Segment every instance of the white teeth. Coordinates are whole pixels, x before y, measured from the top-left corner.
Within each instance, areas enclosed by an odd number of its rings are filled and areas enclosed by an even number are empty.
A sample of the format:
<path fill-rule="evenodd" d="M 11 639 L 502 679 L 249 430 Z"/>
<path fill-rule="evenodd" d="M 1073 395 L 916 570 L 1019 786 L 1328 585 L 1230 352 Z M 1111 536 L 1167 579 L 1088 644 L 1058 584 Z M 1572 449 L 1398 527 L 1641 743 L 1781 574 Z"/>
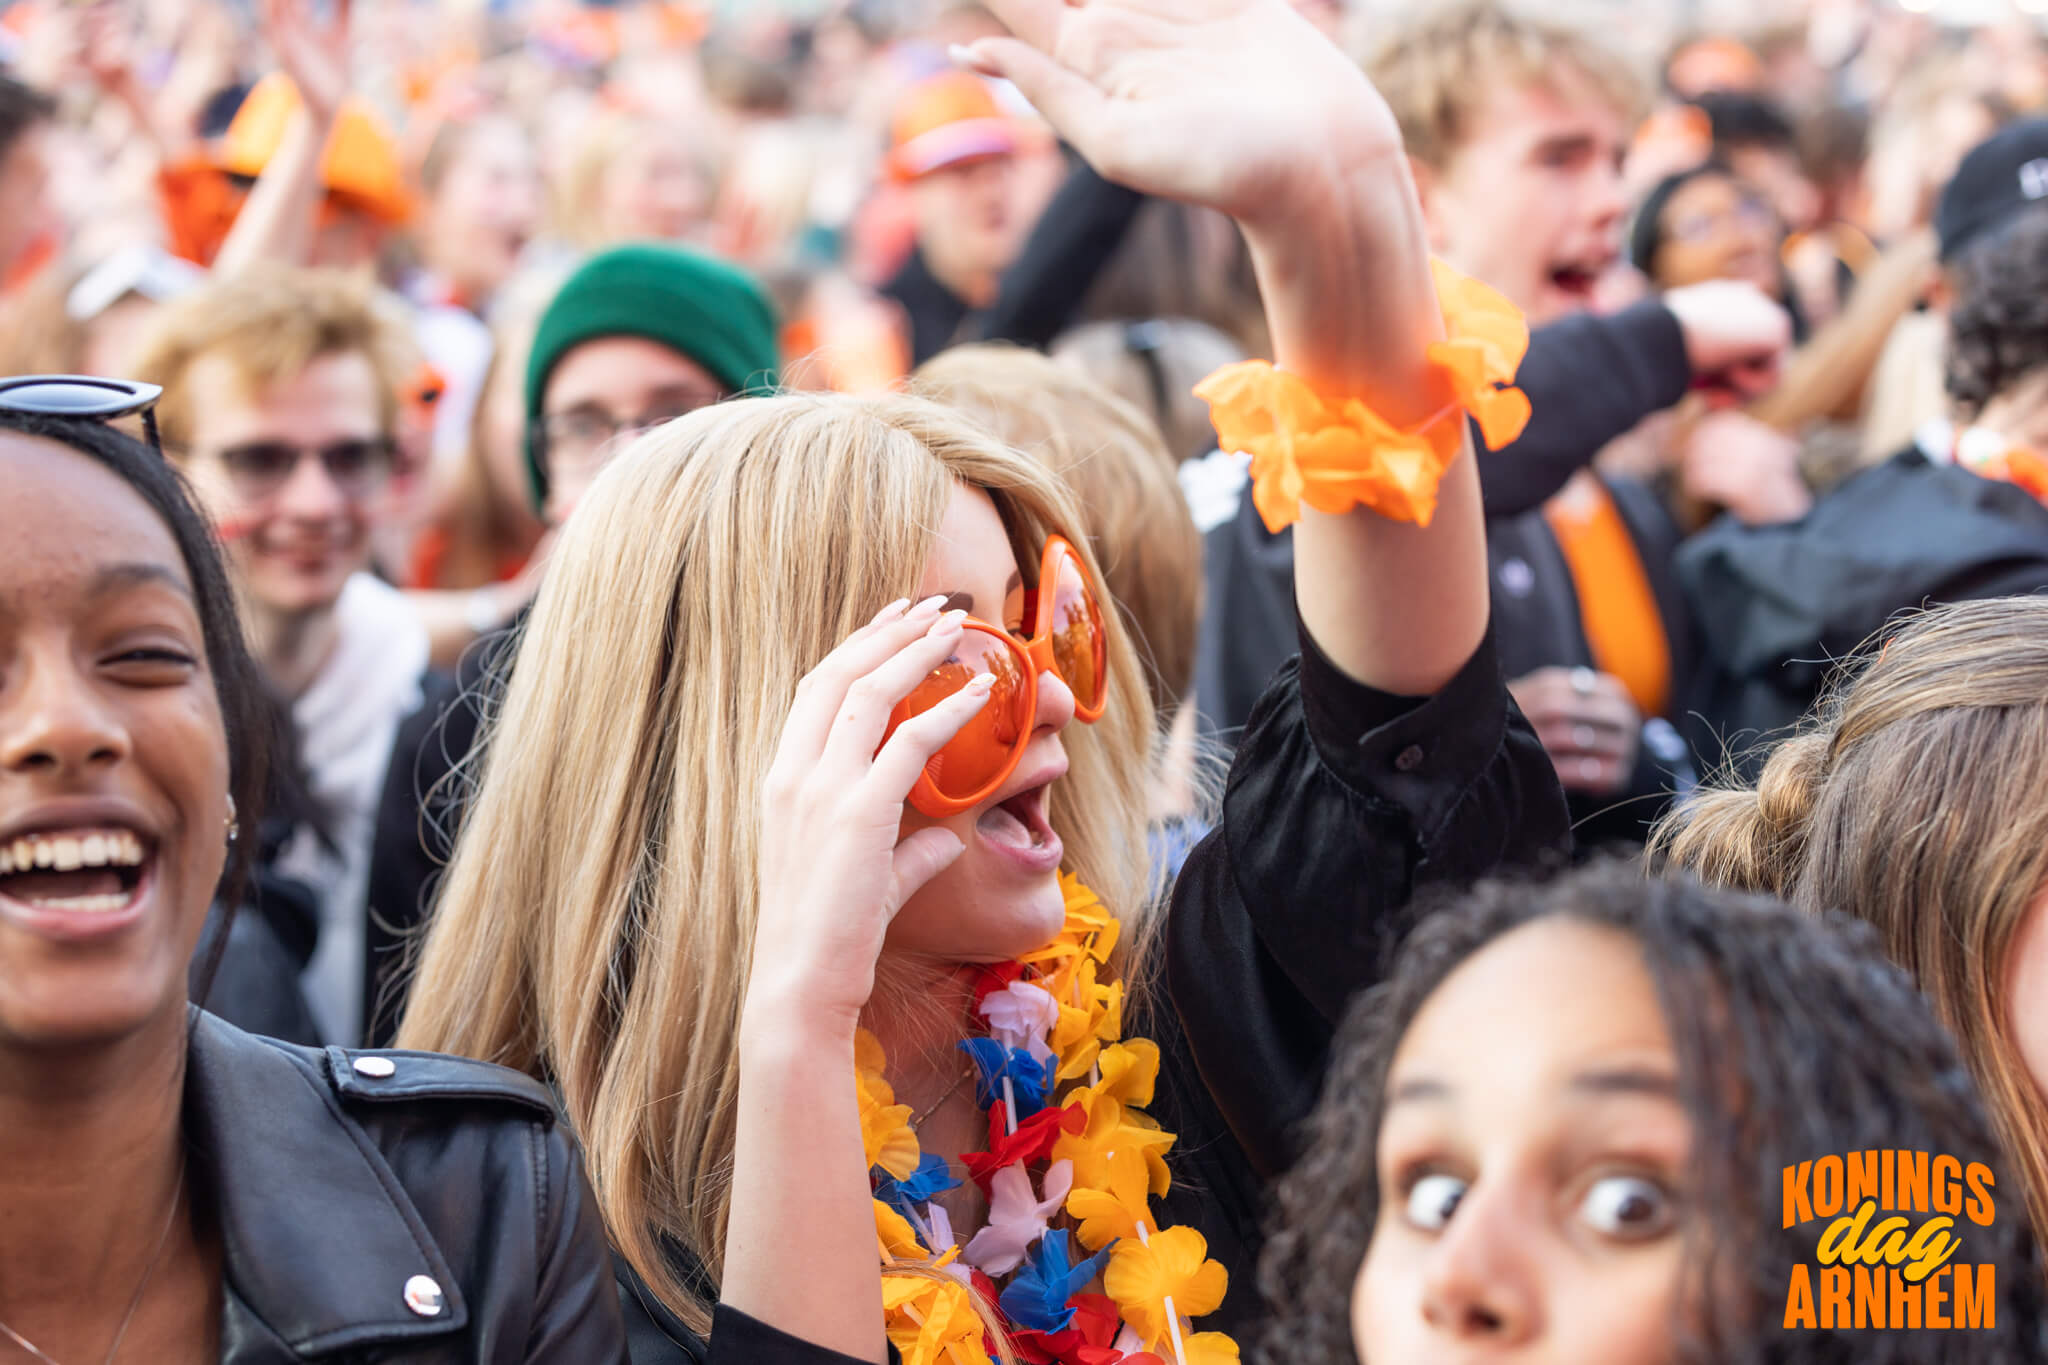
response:
<path fill-rule="evenodd" d="M 100 894 L 31 901 L 39 909 L 70 913 L 107 913 L 122 909 L 128 902 L 129 897 L 125 894 Z"/>
<path fill-rule="evenodd" d="M 145 861 L 146 851 L 139 838 L 125 829 L 82 830 L 68 834 L 30 834 L 0 845 L 0 875 L 42 869 L 69 872 L 84 867 L 136 867 Z"/>

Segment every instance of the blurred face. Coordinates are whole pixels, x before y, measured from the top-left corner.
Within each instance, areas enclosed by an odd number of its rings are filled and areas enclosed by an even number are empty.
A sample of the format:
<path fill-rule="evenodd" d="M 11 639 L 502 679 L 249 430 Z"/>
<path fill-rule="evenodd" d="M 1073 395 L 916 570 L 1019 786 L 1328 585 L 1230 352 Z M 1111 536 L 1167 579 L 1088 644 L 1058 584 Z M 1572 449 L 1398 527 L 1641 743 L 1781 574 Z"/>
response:
<path fill-rule="evenodd" d="M 2044 1096 L 2048 1098 L 2048 888 L 2044 888 L 2027 914 L 2009 952 L 2006 968 L 2006 996 L 2010 1029 L 2027 1072 Z"/>
<path fill-rule="evenodd" d="M 150 1026 L 183 1027 L 187 965 L 224 863 L 228 775 L 226 739 L 187 572 L 167 527 L 126 483 L 87 457 L 50 442 L 0 432 L 0 481 L 9 491 L 0 514 L 0 1052 L 35 1052 L 113 1042 Z"/>
<path fill-rule="evenodd" d="M 1403 1037 L 1389 1074 L 1377 1159 L 1380 1214 L 1352 1299 L 1353 1334 L 1363 1365 L 1476 1362 L 1576 1365 L 1665 1365 L 1672 1358 L 1681 1266 L 1680 1189 L 1688 1164 L 1690 1126 L 1676 1098 L 1677 1064 L 1654 987 L 1634 942 L 1615 931 L 1551 919 L 1506 934 L 1458 967 L 1428 1000 Z"/>
<path fill-rule="evenodd" d="M 1625 204 L 1619 170 L 1628 131 L 1620 115 L 1581 81 L 1566 75 L 1550 85 L 1506 86 L 1495 91 L 1474 121 L 1470 135 L 1440 170 L 1420 174 L 1424 206 L 1435 249 L 1457 268 L 1501 290 L 1537 327 L 1590 306 L 1598 281 L 1619 255 L 1619 234 Z"/>
<path fill-rule="evenodd" d="M 702 172 L 681 140 L 661 125 L 644 125 L 645 137 L 637 137 L 613 160 L 600 185 L 605 207 L 602 217 L 610 240 L 680 240 L 693 234 L 706 212 L 708 195 Z"/>
<path fill-rule="evenodd" d="M 427 239 L 431 265 L 454 283 L 466 300 L 481 303 L 513 272 L 538 222 L 541 206 L 541 187 L 534 153 L 522 130 L 510 120 L 491 117 L 470 128 L 449 165 L 430 210 Z"/>
<path fill-rule="evenodd" d="M 703 367 L 672 349 L 646 338 L 621 336 L 586 341 L 567 352 L 550 373 L 543 395 L 542 418 L 547 430 L 546 459 L 549 486 L 544 519 L 551 527 L 564 523 L 600 470 L 635 434 L 721 400 L 725 391 Z"/>
<path fill-rule="evenodd" d="M 1020 246 L 1023 220 L 1016 210 L 1017 158 L 1002 154 L 955 164 L 924 175 L 911 184 L 919 244 L 935 276 L 958 292 L 997 275 L 1010 264 Z"/>
<path fill-rule="evenodd" d="M 1056 877 L 1063 851 L 1047 820 L 1048 788 L 1068 767 L 1059 734 L 1074 717 L 1074 696 L 1056 676 L 1040 674 L 1034 734 L 1010 780 L 987 802 L 954 816 L 934 820 L 904 805 L 903 836 L 936 825 L 949 829 L 965 847 L 961 856 L 908 901 L 890 928 L 886 942 L 891 949 L 954 961 L 1005 961 L 1046 944 L 1064 924 L 1064 902 Z M 945 610 L 964 609 L 975 618 L 1017 632 L 1023 628 L 1023 580 L 1001 517 L 986 492 L 961 486 L 955 488 L 916 597 L 946 595 Z"/>
<path fill-rule="evenodd" d="M 1816 225 L 1821 209 L 1820 192 L 1805 173 L 1796 154 L 1789 148 L 1766 146 L 1732 148 L 1728 160 L 1732 168 L 1741 179 L 1761 192 L 1780 220 L 1792 230 L 1804 230 Z"/>
<path fill-rule="evenodd" d="M 1689 180 L 1670 196 L 1661 215 L 1662 241 L 1652 264 L 1655 283 L 1661 288 L 1676 288 L 1715 279 L 1732 279 L 1751 283 L 1774 298 L 1783 295 L 1778 253 L 1780 231 L 1777 217 L 1763 195 L 1731 177 L 1704 173 Z"/>
<path fill-rule="evenodd" d="M 250 607 L 289 617 L 331 610 L 350 575 L 368 566 L 371 530 L 387 492 L 393 464 L 392 447 L 380 421 L 376 375 L 367 357 L 352 351 L 321 356 L 301 372 L 258 394 L 249 394 L 237 369 L 222 355 L 203 355 L 189 367 L 186 378 L 194 426 L 184 467 L 224 542 L 238 586 Z"/>
<path fill-rule="evenodd" d="M 0 204 L 7 205 L 7 212 L 0 216 L 0 275 L 6 274 L 46 231 L 56 226 L 48 197 L 50 180 L 47 155 L 48 128 L 37 125 L 20 134 L 0 164 Z"/>

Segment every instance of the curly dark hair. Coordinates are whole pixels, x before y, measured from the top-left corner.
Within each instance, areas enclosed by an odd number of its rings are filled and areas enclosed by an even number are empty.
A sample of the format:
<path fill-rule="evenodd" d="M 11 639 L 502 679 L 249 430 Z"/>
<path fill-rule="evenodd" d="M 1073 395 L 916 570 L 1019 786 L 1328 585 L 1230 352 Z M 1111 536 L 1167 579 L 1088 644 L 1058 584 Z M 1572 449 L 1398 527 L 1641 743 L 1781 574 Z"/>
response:
<path fill-rule="evenodd" d="M 1966 248 L 1951 267 L 1955 294 L 1949 317 L 1950 345 L 1945 377 L 1947 390 L 1968 417 L 1976 417 L 1993 398 L 2048 364 L 2048 208 L 2034 207 L 2021 212 L 1990 235 Z"/>
<path fill-rule="evenodd" d="M 1798 913 L 1775 901 L 1715 891 L 1683 879 L 1645 881 L 1631 865 L 1607 860 L 1546 883 L 1491 881 L 1427 917 L 1404 946 L 1389 979 L 1356 1000 L 1338 1037 L 1322 1100 L 1306 1127 L 1306 1155 L 1279 1185 L 1276 1224 L 1259 1269 L 1271 1310 L 1262 1356 L 1274 1365 L 1351 1365 L 1356 1360 L 1347 1309 L 1381 1209 L 1376 1160 L 1388 1069 L 1401 1040 L 1423 1004 L 1459 965 L 1514 928 L 1556 916 L 1617 930 L 1639 942 L 1671 1032 L 1696 1161 L 1685 1215 L 1687 1301 L 1715 1305 L 1699 1324 L 1681 1324 L 1675 1361 L 1753 1365 L 2006 1365 L 2043 1359 L 2048 1332 L 2042 1264 L 2020 1199 L 2001 1196 L 1992 1227 L 1967 1231 L 1968 1260 L 1994 1264 L 1996 1328 L 1952 1332 L 1784 1330 L 1779 1326 L 1793 1266 L 1812 1263 L 1820 1222 L 1781 1231 L 1782 1169 L 1820 1156 L 1886 1148 L 1945 1153 L 1992 1167 L 2001 1195 L 2015 1188 L 1969 1075 L 1908 978 L 1883 958 L 1867 925 Z"/>

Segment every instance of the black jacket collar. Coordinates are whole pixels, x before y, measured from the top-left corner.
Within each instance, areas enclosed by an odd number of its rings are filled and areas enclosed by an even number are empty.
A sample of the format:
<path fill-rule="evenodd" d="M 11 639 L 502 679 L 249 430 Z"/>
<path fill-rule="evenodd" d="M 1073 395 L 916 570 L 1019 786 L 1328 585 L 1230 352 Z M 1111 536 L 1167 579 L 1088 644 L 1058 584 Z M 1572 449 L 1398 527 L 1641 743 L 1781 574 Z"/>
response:
<path fill-rule="evenodd" d="M 214 1196 L 223 1248 L 226 1312 L 223 1360 L 268 1359 L 268 1352 L 233 1353 L 224 1347 L 273 1341 L 294 1356 L 419 1341 L 465 1331 L 470 1313 L 449 1265 L 387 1162 L 337 1098 L 350 1059 L 336 1048 L 323 1054 L 254 1037 L 195 1010 L 185 1090 L 185 1119 L 195 1178 Z M 405 1286 L 415 1274 L 432 1278 L 444 1297 L 444 1309 L 431 1319 L 417 1315 L 405 1302 Z"/>

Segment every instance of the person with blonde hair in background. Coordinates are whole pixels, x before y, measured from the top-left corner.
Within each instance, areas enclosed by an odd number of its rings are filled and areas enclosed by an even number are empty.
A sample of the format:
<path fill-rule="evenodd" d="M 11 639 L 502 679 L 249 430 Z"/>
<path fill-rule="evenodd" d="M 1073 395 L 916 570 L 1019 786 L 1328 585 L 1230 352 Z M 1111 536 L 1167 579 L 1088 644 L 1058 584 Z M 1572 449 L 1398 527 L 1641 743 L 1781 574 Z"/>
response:
<path fill-rule="evenodd" d="M 596 478 L 565 527 L 524 637 L 419 970 L 401 1039 L 550 1076 L 590 1155 L 643 1365 L 656 1361 L 847 1362 L 1018 1354 L 1009 1338 L 1074 1330 L 1095 1348 L 1235 1359 L 1227 1329 L 1256 1317 L 1244 1280 L 1260 1243 L 1266 1178 L 1286 1165 L 1345 999 L 1378 976 L 1420 879 L 1460 879 L 1538 856 L 1564 839 L 1564 803 L 1535 738 L 1513 712 L 1489 641 L 1478 482 L 1456 426 L 1427 529 L 1362 507 L 1302 512 L 1296 564 L 1303 661 L 1278 678 L 1239 753 L 1218 830 L 1189 855 L 1169 909 L 1150 896 L 1144 796 L 1157 731 L 1134 644 L 1093 586 L 1103 581 L 1075 498 L 1051 471 L 936 404 L 907 398 L 789 395 L 722 402 L 644 436 Z M 1019 38 L 982 39 L 962 58 L 1010 78 L 1105 175 L 1223 210 L 1245 224 L 1289 377 L 1417 427 L 1451 387 L 1429 348 L 1451 310 L 1461 342 L 1512 311 L 1453 275 L 1435 283 L 1394 123 L 1358 69 L 1281 0 L 1199 0 L 1162 15 L 1139 0 L 1003 0 L 991 6 Z M 1047 1071 L 1045 1007 L 1099 1043 Z M 996 1308 L 948 1272 L 961 1258 L 1004 1284 Z M 1054 977 L 1025 962 L 1051 942 L 1072 971 Z M 1058 1219 L 1071 1193 L 1094 1220 Z"/>
<path fill-rule="evenodd" d="M 944 350 L 911 375 L 912 392 L 962 412 L 1006 444 L 1043 461 L 1068 483 L 1084 512 L 1084 530 L 1104 574 L 1104 583 L 1137 649 L 1160 732 L 1148 809 L 1159 866 L 1168 882 L 1208 824 L 1196 778 L 1196 728 L 1190 700 L 1202 589 L 1202 542 L 1174 476 L 1174 461 L 1141 413 L 1074 369 L 1031 351 L 1005 345 L 981 344 Z"/>
<path fill-rule="evenodd" d="M 379 860 L 376 813 L 389 769 L 409 769 L 410 755 L 394 754 L 400 724 L 426 700 L 428 635 L 403 595 L 370 572 L 373 537 L 390 519 L 402 470 L 397 437 L 404 394 L 419 361 L 412 339 L 366 278 L 344 272 L 265 265 L 212 281 L 166 306 L 136 360 L 137 376 L 165 390 L 157 417 L 166 452 L 190 480 L 224 544 L 251 648 L 268 684 L 290 708 L 312 794 L 328 814 L 326 832 L 302 823 L 277 860 L 277 870 L 321 889 L 320 937 L 302 982 L 325 1041 L 351 1047 L 360 1042 L 381 975 L 378 922 L 419 896 L 418 884 L 396 890 L 397 904 L 369 905 L 372 868 Z"/>
<path fill-rule="evenodd" d="M 1754 785 L 1703 789 L 1659 823 L 1649 846 L 1654 864 L 1691 872 L 1712 884 L 1771 893 L 1811 911 L 1841 910 L 1874 924 L 1889 955 L 1912 974 L 1952 1034 L 1994 1113 L 2001 1138 L 2019 1168 L 2035 1228 L 2048 1223 L 2048 848 L 2048 596 L 1971 601 L 1929 610 L 1877 642 L 1875 658 L 1843 677 L 1803 731 L 1773 748 Z"/>

